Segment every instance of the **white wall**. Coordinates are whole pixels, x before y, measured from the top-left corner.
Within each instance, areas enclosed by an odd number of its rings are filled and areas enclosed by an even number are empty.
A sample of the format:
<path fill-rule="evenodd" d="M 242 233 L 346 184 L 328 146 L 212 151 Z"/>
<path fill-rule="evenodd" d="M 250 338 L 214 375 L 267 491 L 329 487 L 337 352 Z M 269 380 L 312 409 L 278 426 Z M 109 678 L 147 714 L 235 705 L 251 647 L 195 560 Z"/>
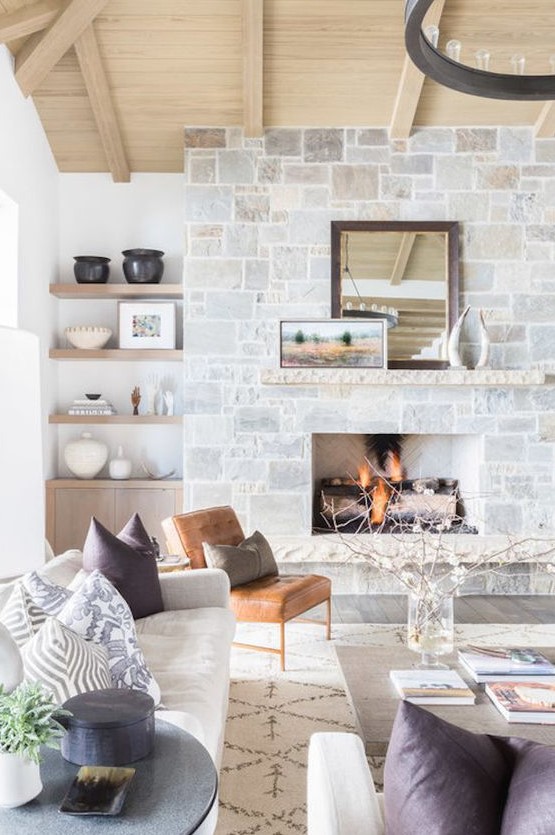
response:
<path fill-rule="evenodd" d="M 9 216 L 3 227 L 5 234 L 9 234 L 7 226 L 14 228 L 14 216 L 17 220 L 18 241 L 16 254 L 11 243 L 10 266 L 17 264 L 17 299 L 13 289 L 13 278 L 9 292 L 11 323 L 38 336 L 41 377 L 41 407 L 42 429 L 46 427 L 46 415 L 51 403 L 54 375 L 47 358 L 51 329 L 50 317 L 52 309 L 48 286 L 57 274 L 58 240 L 58 171 L 33 103 L 23 97 L 13 76 L 12 57 L 4 46 L 0 46 L 0 191 Z M 19 472 L 25 473 L 33 485 L 39 484 L 42 495 L 43 462 L 41 458 L 40 433 L 35 423 L 33 430 L 17 420 L 16 397 L 8 384 L 2 387 L 2 412 L 10 412 L 13 419 L 11 432 L 2 432 L 1 445 L 6 453 L 8 445 L 16 455 L 9 463 L 2 462 L 2 474 L 8 485 Z M 20 544 L 26 534 L 43 536 L 43 502 L 38 500 L 36 489 L 33 497 L 20 493 L 10 502 L 0 501 L 0 529 L 6 531 L 8 520 L 15 521 L 14 531 L 21 530 Z M 0 558 L 0 576 L 26 569 L 30 563 L 14 567 L 9 536 Z M 13 381 L 13 369 L 19 369 L 19 376 L 24 376 L 19 366 L 14 365 L 13 350 L 0 352 L 0 377 Z M 36 414 L 39 399 L 36 378 L 33 383 L 36 399 L 27 401 L 26 409 Z M 49 452 L 47 448 L 42 455 L 49 467 Z M 39 555 L 28 552 L 28 558 L 35 562 Z M 4 256 L 6 242 L 2 238 L 2 252 Z M 22 430 L 16 435 L 17 425 Z"/>
<path fill-rule="evenodd" d="M 60 178 L 60 262 L 59 281 L 74 284 L 73 265 L 75 255 L 101 255 L 111 258 L 109 283 L 126 283 L 121 268 L 123 250 L 130 248 L 152 248 L 164 251 L 164 283 L 181 283 L 183 266 L 183 203 L 184 177 L 180 174 L 133 174 L 130 183 L 114 183 L 108 174 L 62 174 Z M 86 392 L 98 392 L 111 401 L 120 414 L 131 413 L 130 393 L 134 386 L 139 385 L 146 403 L 146 387 L 155 377 L 163 387 L 174 390 L 176 415 L 182 412 L 183 369 L 179 363 L 59 362 L 57 369 L 58 384 L 55 411 L 65 413 L 74 398 L 83 397 Z M 120 444 L 133 463 L 133 477 L 145 476 L 140 465 L 143 460 L 156 472 L 167 472 L 175 468 L 177 476 L 182 474 L 182 438 L 180 426 L 134 427 L 116 425 L 91 427 L 94 435 L 108 444 L 111 458 Z M 64 330 L 67 326 L 89 324 L 111 327 L 114 333 L 108 347 L 117 347 L 117 301 L 64 300 L 58 302 L 53 344 L 65 348 Z M 61 426 L 56 429 L 57 449 L 56 475 L 63 477 L 70 475 L 63 460 L 63 449 L 66 443 L 79 437 L 81 429 L 90 427 Z M 182 307 L 179 303 L 177 310 L 177 345 L 182 345 L 181 329 Z M 107 466 L 98 476 L 107 476 Z"/>

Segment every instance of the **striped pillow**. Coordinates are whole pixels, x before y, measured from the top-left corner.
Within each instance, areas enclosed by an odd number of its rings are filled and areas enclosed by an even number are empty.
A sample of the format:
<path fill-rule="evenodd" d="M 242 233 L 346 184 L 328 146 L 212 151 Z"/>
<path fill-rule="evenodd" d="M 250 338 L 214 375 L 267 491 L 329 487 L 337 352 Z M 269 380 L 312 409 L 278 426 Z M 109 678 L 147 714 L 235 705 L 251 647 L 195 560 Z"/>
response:
<path fill-rule="evenodd" d="M 47 617 L 46 612 L 32 600 L 28 592 L 22 583 L 18 582 L 13 588 L 12 592 L 6 604 L 0 613 L 0 622 L 4 624 L 11 634 L 16 643 L 21 647 L 35 634 L 44 623 Z"/>
<path fill-rule="evenodd" d="M 66 627 L 54 618 L 48 618 L 42 627 L 26 645 L 22 650 L 25 680 L 40 682 L 53 693 L 55 701 L 60 704 L 77 694 L 93 690 L 110 688 L 112 684 L 107 652 L 102 646 L 89 642 Z"/>

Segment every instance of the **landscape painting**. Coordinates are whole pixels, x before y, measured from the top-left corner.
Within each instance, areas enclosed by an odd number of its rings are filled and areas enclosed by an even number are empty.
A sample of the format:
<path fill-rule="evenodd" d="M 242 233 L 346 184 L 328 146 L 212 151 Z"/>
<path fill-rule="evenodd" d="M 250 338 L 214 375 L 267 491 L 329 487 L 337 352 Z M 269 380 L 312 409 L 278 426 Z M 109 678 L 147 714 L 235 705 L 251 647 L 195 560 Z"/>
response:
<path fill-rule="evenodd" d="M 281 321 L 281 367 L 340 368 L 385 368 L 386 358 L 386 329 L 384 320 L 353 321 L 340 319 L 330 320 Z"/>

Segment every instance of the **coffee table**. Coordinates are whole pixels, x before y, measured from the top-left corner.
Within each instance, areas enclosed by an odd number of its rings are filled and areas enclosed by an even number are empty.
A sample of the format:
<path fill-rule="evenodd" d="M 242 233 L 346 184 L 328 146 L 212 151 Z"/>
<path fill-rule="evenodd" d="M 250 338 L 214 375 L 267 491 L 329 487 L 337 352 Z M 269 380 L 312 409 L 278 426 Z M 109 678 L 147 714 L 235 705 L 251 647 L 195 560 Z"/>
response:
<path fill-rule="evenodd" d="M 399 701 L 399 697 L 389 677 L 390 669 L 412 669 L 418 662 L 418 655 L 402 646 L 388 647 L 334 645 L 340 669 L 344 678 L 346 692 L 353 708 L 358 733 L 364 741 L 368 755 L 385 755 Z M 443 661 L 458 672 L 476 694 L 476 705 L 442 705 L 426 706 L 426 709 L 443 719 L 470 731 L 505 736 L 517 736 L 555 746 L 555 725 L 543 725 L 520 723 L 507 723 L 485 694 L 483 686 L 477 685 L 457 662 L 457 658 L 455 654 L 442 657 Z M 539 648 L 551 661 L 555 661 L 555 648 Z"/>
<path fill-rule="evenodd" d="M 146 835 L 191 835 L 196 832 L 211 810 L 217 796 L 217 774 L 211 758 L 206 749 L 190 734 L 166 722 L 156 719 L 155 744 L 152 752 L 148 757 L 130 764 L 136 771 L 122 810 L 118 816 L 76 816 L 58 812 L 59 806 L 79 767 L 64 760 L 58 750 L 43 749 L 44 758 L 41 767 L 41 776 L 44 787 L 40 795 L 28 804 L 12 809 L 0 809 L 0 835 L 86 835 L 113 832 Z"/>

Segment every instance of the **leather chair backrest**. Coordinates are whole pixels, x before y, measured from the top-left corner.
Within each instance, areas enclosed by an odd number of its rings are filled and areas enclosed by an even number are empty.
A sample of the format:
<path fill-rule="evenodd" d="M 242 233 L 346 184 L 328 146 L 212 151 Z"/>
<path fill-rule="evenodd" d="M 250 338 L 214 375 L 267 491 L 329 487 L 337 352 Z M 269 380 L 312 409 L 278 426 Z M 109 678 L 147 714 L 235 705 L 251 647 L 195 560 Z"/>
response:
<path fill-rule="evenodd" d="M 215 545 L 239 545 L 245 538 L 242 528 L 234 511 L 230 506 L 221 506 L 194 511 L 170 517 L 162 522 L 171 553 L 184 554 L 190 558 L 192 568 L 205 568 L 206 564 L 202 545 L 203 541 Z"/>

